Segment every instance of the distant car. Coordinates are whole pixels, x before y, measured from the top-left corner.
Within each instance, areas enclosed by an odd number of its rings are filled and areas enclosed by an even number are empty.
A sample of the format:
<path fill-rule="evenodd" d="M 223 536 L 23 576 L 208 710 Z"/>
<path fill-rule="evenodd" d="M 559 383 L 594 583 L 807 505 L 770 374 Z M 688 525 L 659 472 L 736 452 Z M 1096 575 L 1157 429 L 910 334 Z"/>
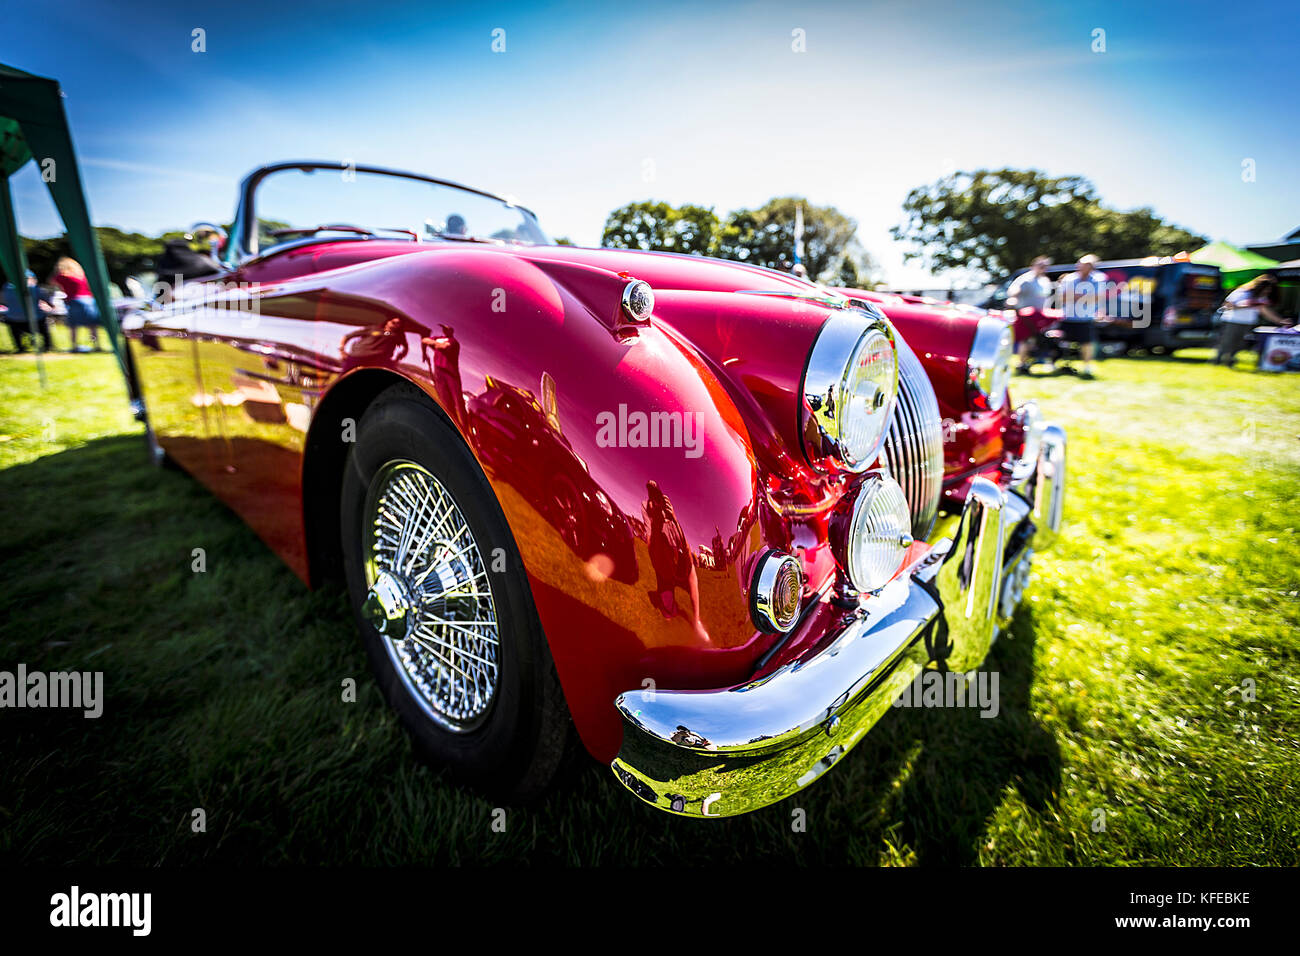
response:
<path fill-rule="evenodd" d="M 1065 434 L 1028 412 L 1004 412 L 1010 355 L 992 326 L 961 316 L 887 319 L 878 304 L 756 267 L 697 257 L 551 245 L 531 212 L 503 198 L 418 174 L 313 161 L 263 166 L 245 179 L 221 274 L 185 284 L 164 305 L 127 316 L 130 363 L 145 404 L 150 450 L 189 471 L 231 506 L 310 585 L 341 577 L 380 687 L 423 753 L 474 783 L 518 799 L 540 792 L 555 774 L 572 733 L 637 796 L 660 809 L 689 816 L 728 816 L 771 804 L 813 782 L 855 745 L 923 667 L 973 668 L 992 642 L 1025 555 L 1058 532 L 1064 489 Z M 944 444 L 944 408 L 952 408 L 952 443 Z"/>
<path fill-rule="evenodd" d="M 1213 344 L 1216 334 L 1215 313 L 1224 298 L 1219 268 L 1170 257 L 1152 258 L 1138 260 L 1117 260 L 1097 263 L 1096 270 L 1104 274 L 1112 293 L 1107 304 L 1106 315 L 1098 321 L 1098 335 L 1102 343 L 1116 343 L 1122 350 L 1137 349 L 1172 354 L 1179 349 Z M 1020 269 L 1005 278 L 981 305 L 990 310 L 1007 309 L 1006 296 L 1012 281 L 1026 270 Z M 1075 264 L 1055 264 L 1048 267 L 1047 274 L 1055 283 L 1075 269 Z M 1060 319 L 1060 309 L 1047 309 L 1044 314 Z"/>

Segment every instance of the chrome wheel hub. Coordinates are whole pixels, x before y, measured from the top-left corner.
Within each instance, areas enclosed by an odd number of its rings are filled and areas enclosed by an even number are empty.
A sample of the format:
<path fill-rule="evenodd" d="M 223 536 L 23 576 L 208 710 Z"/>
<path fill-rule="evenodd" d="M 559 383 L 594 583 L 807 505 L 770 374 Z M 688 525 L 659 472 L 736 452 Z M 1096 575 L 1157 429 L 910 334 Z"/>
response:
<path fill-rule="evenodd" d="M 361 614 L 383 637 L 391 660 L 409 693 L 431 719 L 451 731 L 464 732 L 480 724 L 492 706 L 499 677 L 499 638 L 495 606 L 483 556 L 459 505 L 433 474 L 413 462 L 395 461 L 383 466 L 372 481 L 363 519 L 367 592 Z"/>
<path fill-rule="evenodd" d="M 417 605 L 408 582 L 402 577 L 387 570 L 380 570 L 368 593 L 362 612 L 375 629 L 386 636 L 395 639 L 407 637 L 414 623 Z"/>

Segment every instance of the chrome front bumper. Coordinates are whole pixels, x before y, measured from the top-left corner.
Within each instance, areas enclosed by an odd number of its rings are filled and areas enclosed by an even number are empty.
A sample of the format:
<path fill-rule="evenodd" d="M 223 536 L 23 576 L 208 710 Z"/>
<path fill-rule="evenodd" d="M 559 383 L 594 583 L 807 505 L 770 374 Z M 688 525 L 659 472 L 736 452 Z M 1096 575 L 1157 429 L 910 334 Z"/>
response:
<path fill-rule="evenodd" d="M 862 738 L 926 665 L 967 672 L 983 660 L 1008 612 L 1003 569 L 1019 569 L 1033 549 L 1049 546 L 1060 530 L 1064 489 L 1066 440 L 1062 429 L 1037 422 L 1034 460 L 1011 462 L 1005 491 L 988 478 L 975 478 L 952 536 L 938 542 L 930 552 L 879 591 L 849 608 L 812 652 L 748 683 L 710 691 L 636 690 L 619 695 L 615 703 L 624 720 L 623 744 L 611 767 L 620 781 L 643 800 L 666 811 L 697 817 L 724 817 L 755 810 L 791 795 L 819 778 Z"/>

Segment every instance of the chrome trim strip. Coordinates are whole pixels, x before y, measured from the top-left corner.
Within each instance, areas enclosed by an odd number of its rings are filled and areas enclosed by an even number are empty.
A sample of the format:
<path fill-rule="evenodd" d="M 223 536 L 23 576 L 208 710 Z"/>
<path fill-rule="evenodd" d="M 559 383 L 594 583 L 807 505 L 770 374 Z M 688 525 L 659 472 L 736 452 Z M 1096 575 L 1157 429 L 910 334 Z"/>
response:
<path fill-rule="evenodd" d="M 869 303 L 862 299 L 845 296 L 837 293 L 813 293 L 797 291 L 793 289 L 786 290 L 735 290 L 734 294 L 767 296 L 785 298 L 816 303 L 835 309 L 868 307 Z"/>

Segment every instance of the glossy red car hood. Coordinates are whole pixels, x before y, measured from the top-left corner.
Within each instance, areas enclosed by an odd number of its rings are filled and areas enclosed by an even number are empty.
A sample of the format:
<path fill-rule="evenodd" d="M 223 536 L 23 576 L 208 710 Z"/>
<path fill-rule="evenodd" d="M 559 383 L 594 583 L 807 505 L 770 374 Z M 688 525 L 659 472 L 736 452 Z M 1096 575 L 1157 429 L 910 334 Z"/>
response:
<path fill-rule="evenodd" d="M 780 291 L 809 294 L 825 294 L 823 290 L 798 278 L 743 263 L 682 254 L 615 249 L 595 249 L 560 246 L 531 248 L 519 253 L 531 259 L 552 259 L 583 264 L 646 281 L 657 290 L 679 290 L 721 292 L 733 292 L 743 290 Z"/>
<path fill-rule="evenodd" d="M 548 247 L 523 254 L 540 265 L 545 261 L 587 267 L 649 282 L 655 293 L 654 321 L 694 352 L 725 386 L 744 419 L 759 462 L 767 473 L 821 482 L 803 458 L 800 430 L 800 389 L 805 360 L 830 309 L 826 304 L 800 297 L 827 297 L 828 291 L 800 279 L 755 266 L 695 256 L 622 250 Z"/>
<path fill-rule="evenodd" d="M 741 263 L 680 254 L 561 246 L 510 246 L 454 242 L 420 243 L 384 240 L 314 242 L 270 255 L 254 269 L 260 282 L 370 264 L 401 256 L 467 259 L 506 257 L 532 264 L 616 334 L 628 323 L 621 309 L 621 294 L 629 278 L 647 281 L 655 292 L 654 322 L 728 391 L 746 423 L 759 464 L 769 473 L 821 482 L 803 458 L 799 433 L 799 391 L 806 357 L 830 307 L 799 296 L 826 297 L 831 293 L 800 278 Z"/>
<path fill-rule="evenodd" d="M 806 357 L 830 309 L 826 304 L 799 297 L 828 297 L 828 291 L 796 277 L 741 263 L 680 254 L 559 246 L 537 247 L 483 247 L 479 248 L 516 256 L 534 263 L 583 302 L 598 317 L 617 315 L 623 286 L 630 277 L 648 282 L 655 292 L 654 321 L 706 366 L 727 389 L 744 419 L 759 463 L 767 473 L 822 482 L 804 461 L 800 433 L 800 388 Z"/>

